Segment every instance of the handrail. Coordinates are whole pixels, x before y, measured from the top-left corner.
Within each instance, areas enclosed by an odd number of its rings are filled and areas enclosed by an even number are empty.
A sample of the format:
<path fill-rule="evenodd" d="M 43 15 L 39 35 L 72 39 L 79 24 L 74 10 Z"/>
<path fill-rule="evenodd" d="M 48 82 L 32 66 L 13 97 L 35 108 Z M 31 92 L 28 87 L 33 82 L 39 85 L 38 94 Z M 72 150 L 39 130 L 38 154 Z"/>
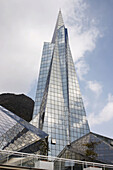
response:
<path fill-rule="evenodd" d="M 4 153 L 9 154 L 10 157 L 10 154 L 16 155 L 24 157 L 25 156 L 35 158 L 46 158 L 50 160 L 48 161 L 59 161 L 68 162 L 72 163 L 70 162 L 75 163 L 82 164 L 83 165 L 84 164 L 96 166 L 109 168 L 113 168 L 113 165 L 109 164 L 98 163 L 94 162 L 84 161 L 78 160 L 68 159 L 56 157 L 46 156 L 45 155 L 31 154 L 22 152 L 12 151 L 4 150 L 0 150 L 0 153 Z"/>

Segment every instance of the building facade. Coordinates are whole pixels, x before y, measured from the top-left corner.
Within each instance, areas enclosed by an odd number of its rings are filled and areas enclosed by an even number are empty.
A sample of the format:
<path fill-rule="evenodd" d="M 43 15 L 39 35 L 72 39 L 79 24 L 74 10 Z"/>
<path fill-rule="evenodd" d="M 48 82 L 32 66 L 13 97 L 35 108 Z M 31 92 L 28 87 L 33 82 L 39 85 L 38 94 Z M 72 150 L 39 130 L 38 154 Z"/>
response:
<path fill-rule="evenodd" d="M 0 107 L 0 150 L 4 150 L 15 151 L 31 153 L 40 153 L 42 147 L 39 147 L 40 143 L 46 143 L 48 135 L 49 134 L 47 134 L 29 123 L 23 119 L 16 115 L 10 111 L 1 106 Z M 3 156 L 3 155 L 0 154 L 0 160 L 2 160 Z"/>
<path fill-rule="evenodd" d="M 53 37 L 51 42 L 45 42 L 43 48 L 41 63 L 36 94 L 35 104 L 34 108 L 32 124 L 49 134 L 49 148 L 48 155 L 57 156 L 62 150 L 66 145 L 68 145 L 75 140 L 90 132 L 89 127 L 86 117 L 86 115 L 81 95 L 73 61 L 70 49 L 67 29 L 64 24 L 62 16 L 61 11 L 59 11 L 58 17 Z"/>
<path fill-rule="evenodd" d="M 107 137 L 91 132 L 74 141 L 68 146 L 67 146 L 63 149 L 59 155 L 59 157 L 64 158 L 66 158 L 76 160 L 81 160 L 97 162 L 111 164 L 113 164 L 113 139 Z"/>

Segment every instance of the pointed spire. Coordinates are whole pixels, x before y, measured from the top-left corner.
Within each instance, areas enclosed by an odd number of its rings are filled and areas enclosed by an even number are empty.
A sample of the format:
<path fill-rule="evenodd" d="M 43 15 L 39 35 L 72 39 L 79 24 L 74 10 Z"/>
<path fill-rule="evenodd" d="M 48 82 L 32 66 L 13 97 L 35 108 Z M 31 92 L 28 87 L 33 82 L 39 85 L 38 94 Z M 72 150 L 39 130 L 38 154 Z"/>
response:
<path fill-rule="evenodd" d="M 61 11 L 61 10 L 60 8 L 59 12 L 56 25 L 57 29 L 61 28 L 60 27 L 64 25 L 63 19 Z"/>
<path fill-rule="evenodd" d="M 60 8 L 59 12 L 56 24 L 55 29 L 52 40 L 52 43 L 56 42 L 55 41 L 56 34 L 57 30 L 58 29 L 62 26 L 64 25 L 63 19 L 61 11 L 61 10 Z"/>

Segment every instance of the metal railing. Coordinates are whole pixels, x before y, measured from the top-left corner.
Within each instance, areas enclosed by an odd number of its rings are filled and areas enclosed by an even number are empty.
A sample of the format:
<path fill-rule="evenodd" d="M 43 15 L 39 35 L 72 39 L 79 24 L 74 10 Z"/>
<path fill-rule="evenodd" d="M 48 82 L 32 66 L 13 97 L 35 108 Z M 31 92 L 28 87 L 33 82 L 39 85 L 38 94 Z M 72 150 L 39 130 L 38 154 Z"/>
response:
<path fill-rule="evenodd" d="M 14 151 L 0 150 L 0 165 L 6 165 L 15 166 L 24 167 L 41 168 L 47 170 L 82 170 L 82 169 L 90 167 L 91 168 L 100 168 L 104 170 L 107 169 L 107 170 L 110 169 L 110 170 L 113 169 L 113 165 L 107 164 L 103 164 L 99 163 L 91 162 L 76 160 L 62 158 L 47 156 L 35 154 L 31 154 L 19 152 Z"/>

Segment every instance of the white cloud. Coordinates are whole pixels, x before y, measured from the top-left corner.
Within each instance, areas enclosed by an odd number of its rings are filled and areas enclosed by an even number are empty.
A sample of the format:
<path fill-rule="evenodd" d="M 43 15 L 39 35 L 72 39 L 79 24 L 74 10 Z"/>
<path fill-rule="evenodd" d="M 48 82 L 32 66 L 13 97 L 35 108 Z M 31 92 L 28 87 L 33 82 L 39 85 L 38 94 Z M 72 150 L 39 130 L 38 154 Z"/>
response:
<path fill-rule="evenodd" d="M 31 0 L 16 1 L 12 0 L 5 0 L 7 1 L 1 0 L 0 3 L 0 21 L 1 25 L 0 30 L 0 70 L 1 68 L 0 75 L 1 80 L 0 89 L 0 93 L 5 92 L 24 93 L 28 93 L 31 87 L 32 83 L 37 77 L 39 69 L 40 62 L 42 49 L 44 41 L 51 41 L 51 36 L 54 29 L 57 14 L 59 8 L 61 8 L 64 16 L 64 21 L 69 29 L 72 51 L 74 60 L 78 61 L 80 59 L 84 57 L 86 51 L 91 51 L 95 48 L 95 44 L 97 39 L 99 35 L 99 31 L 95 24 L 94 19 L 90 20 L 86 14 L 88 6 L 83 0 L 61 0 L 55 1 L 51 0 L 47 1 L 35 0 L 33 4 Z M 84 74 L 88 74 L 87 73 L 89 69 L 85 61 L 81 61 L 77 63 L 78 74 L 82 80 Z M 51 11 L 49 9 L 51 5 Z"/>
<path fill-rule="evenodd" d="M 72 55 L 76 64 L 77 72 L 80 79 L 80 80 L 84 80 L 83 76 L 87 74 L 89 70 L 89 66 L 88 65 L 85 61 L 85 53 L 87 52 L 91 52 L 95 49 L 97 40 L 101 35 L 99 29 L 96 24 L 96 20 L 95 19 L 88 16 L 87 12 L 88 8 L 90 8 L 88 4 L 83 0 L 72 0 L 68 1 L 66 0 L 65 2 L 66 6 L 65 4 L 64 14 L 67 25 L 69 29 L 69 34 L 70 42 L 72 50 Z"/>
<path fill-rule="evenodd" d="M 76 69 L 76 70 L 80 80 L 84 80 L 84 77 L 83 76 L 87 74 L 89 70 L 89 66 L 88 65 L 85 61 L 86 60 L 79 60 L 78 63 L 77 61 L 75 65 Z"/>
<path fill-rule="evenodd" d="M 75 61 L 77 61 L 83 57 L 85 57 L 85 54 L 88 50 L 89 52 L 93 51 L 96 45 L 96 42 L 99 37 L 100 37 L 100 33 L 98 28 L 96 25 L 96 20 L 95 22 L 94 18 L 90 18 L 87 14 L 87 10 L 89 7 L 87 3 L 83 0 L 72 0 L 67 2 L 67 7 L 64 12 L 67 14 L 67 22 L 69 29 L 70 38 L 71 46 L 73 50 L 72 51 L 73 56 Z"/>
<path fill-rule="evenodd" d="M 3 92 L 26 93 L 30 90 L 30 86 L 31 86 L 33 80 L 36 79 L 39 66 L 40 56 L 41 56 L 39 47 L 42 48 L 41 47 L 41 45 L 39 46 L 38 41 L 39 36 L 37 36 L 37 31 L 30 28 L 23 28 L 23 30 L 19 29 L 18 32 L 17 36 L 16 33 L 13 33 L 13 35 L 8 35 L 7 38 L 5 46 L 1 50 L 1 58 L 0 67 L 1 71 L 0 73 L 1 81 L 0 90 L 1 94 Z"/>
<path fill-rule="evenodd" d="M 108 96 L 108 102 L 113 102 L 113 95 L 109 93 Z"/>
<path fill-rule="evenodd" d="M 102 86 L 99 82 L 95 81 L 88 81 L 87 84 L 87 88 L 88 88 L 92 91 L 98 96 L 102 93 Z"/>
<path fill-rule="evenodd" d="M 82 94 L 83 101 L 85 108 L 87 108 L 89 104 L 89 100 L 87 96 L 83 96 Z"/>
<path fill-rule="evenodd" d="M 69 29 L 71 30 L 70 34 L 70 38 L 71 44 L 73 50 L 72 51 L 74 59 L 74 61 L 78 61 L 80 59 L 85 57 L 85 53 L 89 51 L 90 52 L 94 50 L 96 45 L 96 41 L 98 37 L 99 33 L 100 32 L 96 29 L 98 28 L 88 28 L 90 29 L 79 34 L 75 31 L 77 31 L 76 28 L 72 27 L 74 28 Z"/>
<path fill-rule="evenodd" d="M 0 82 L 0 93 L 6 92 L 21 93 L 28 93 L 30 90 L 32 83 L 37 77 L 39 69 L 40 62 L 42 49 L 43 45 L 43 42 L 48 40 L 49 42 L 51 39 L 51 32 L 54 30 L 51 30 L 51 22 L 53 22 L 53 27 L 55 22 L 47 19 L 50 14 L 51 18 L 55 19 L 55 14 L 51 16 L 50 11 L 50 10 L 44 8 L 43 3 L 42 1 L 38 2 L 34 0 L 34 4 L 30 0 L 16 1 L 11 0 L 10 2 L 6 0 L 4 3 L 4 1 L 0 1 L 0 21 L 1 25 L 0 30 L 0 76 L 1 79 Z M 50 0 L 50 4 L 52 3 Z"/>
<path fill-rule="evenodd" d="M 110 121 L 113 117 L 113 95 L 111 94 L 109 94 L 108 97 L 108 99 L 106 104 L 102 110 L 98 113 L 97 114 L 91 113 L 88 117 L 89 122 L 91 126 L 102 124 L 102 123 Z"/>

